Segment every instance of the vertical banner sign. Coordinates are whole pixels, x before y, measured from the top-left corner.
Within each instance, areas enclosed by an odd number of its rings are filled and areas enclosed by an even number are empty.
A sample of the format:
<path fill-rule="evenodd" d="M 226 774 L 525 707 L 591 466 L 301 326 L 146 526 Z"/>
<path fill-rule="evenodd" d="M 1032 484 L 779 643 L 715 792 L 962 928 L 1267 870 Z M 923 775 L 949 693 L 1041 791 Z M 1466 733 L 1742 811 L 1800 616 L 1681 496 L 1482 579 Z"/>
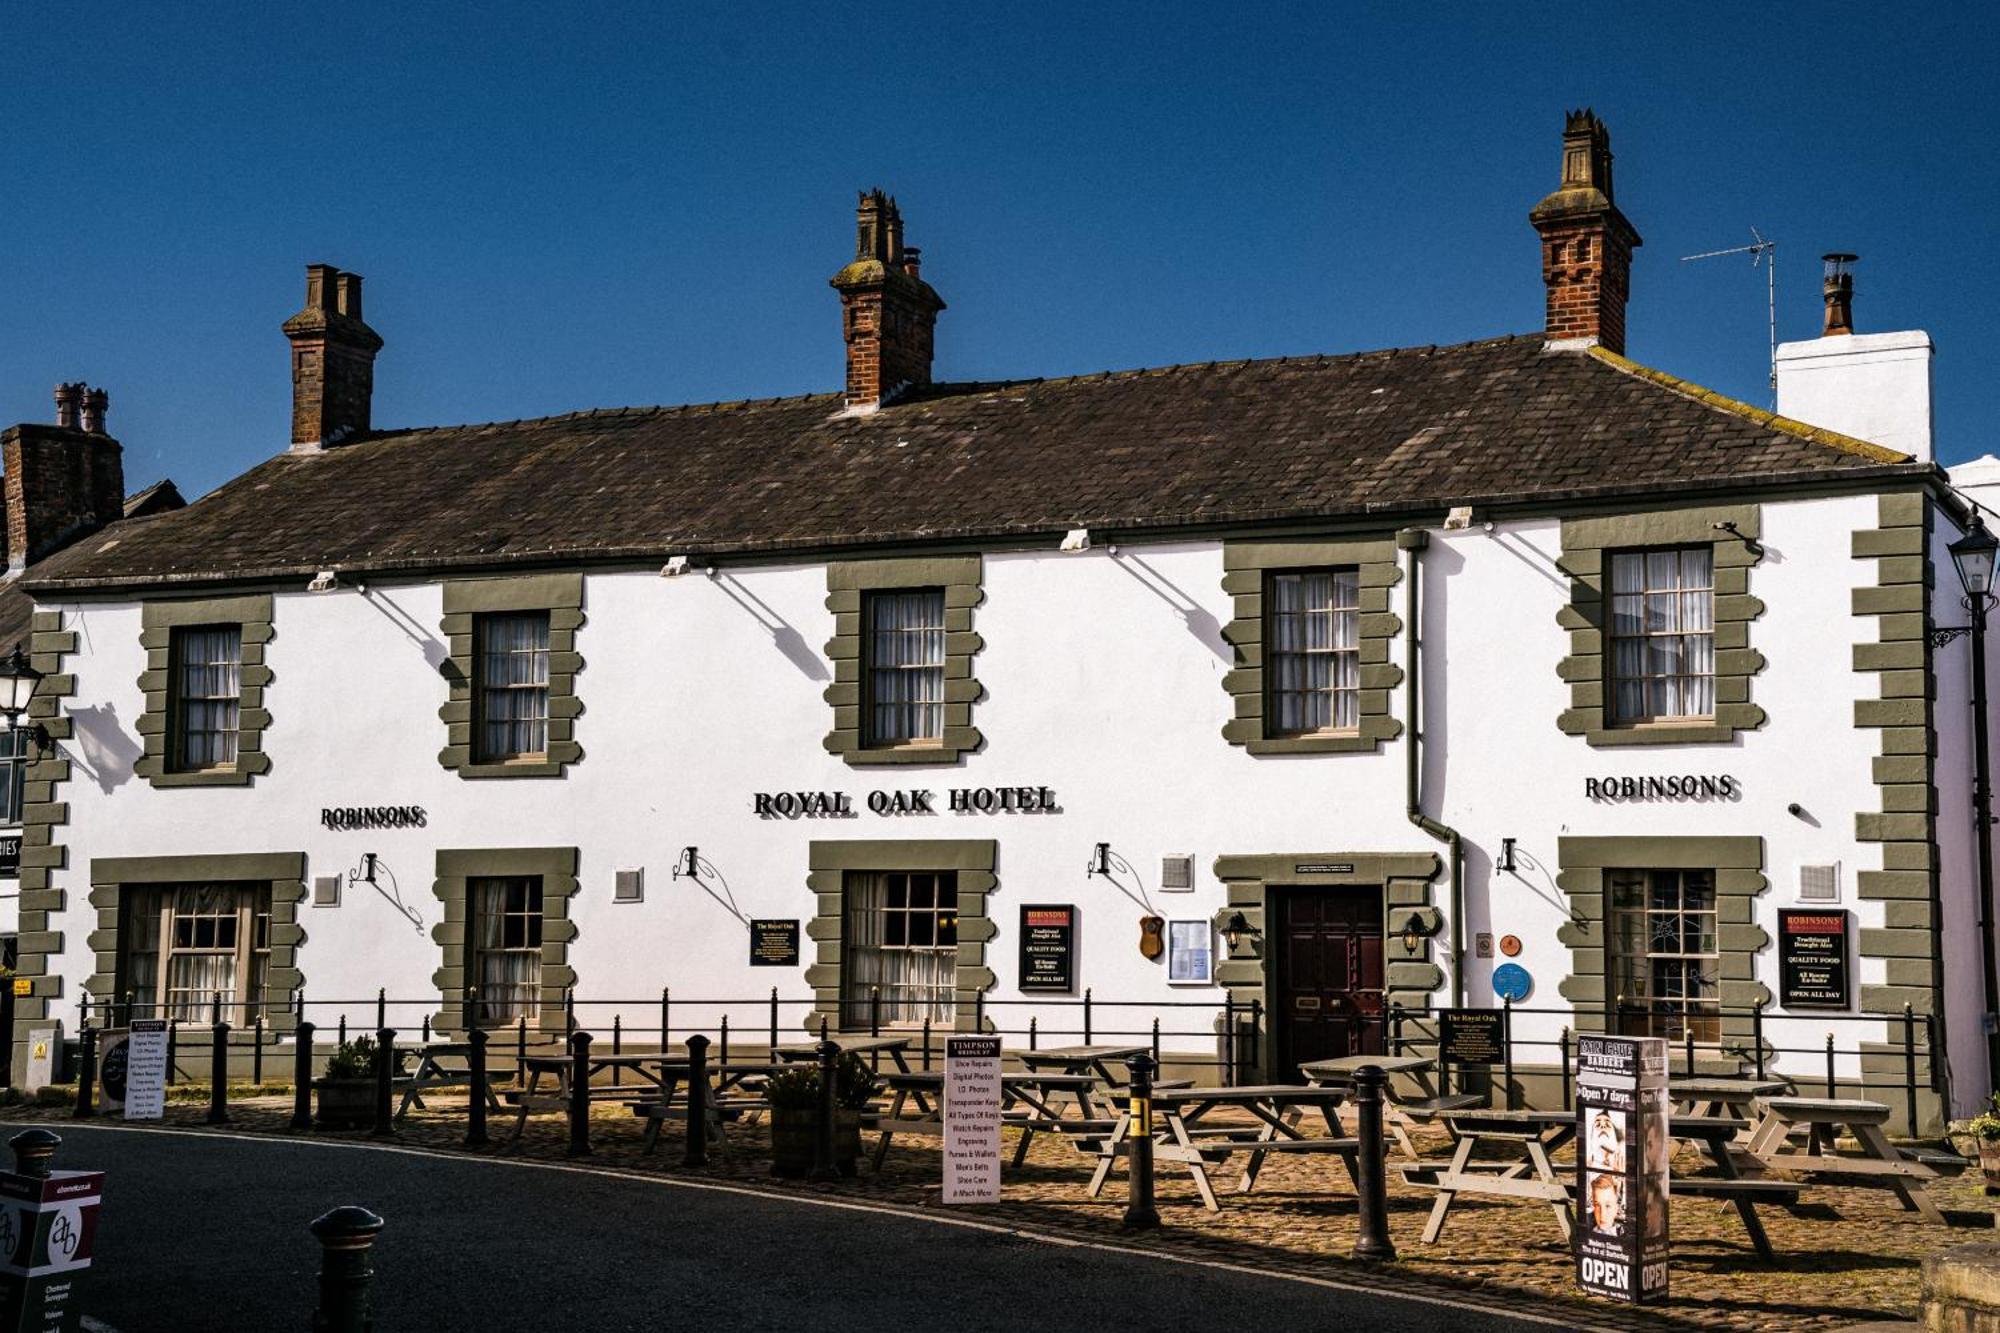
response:
<path fill-rule="evenodd" d="M 943 1087 L 944 1140 L 942 1201 L 946 1204 L 992 1202 L 1000 1200 L 1001 1114 L 1002 1088 L 999 1036 L 948 1036 Z"/>
<path fill-rule="evenodd" d="M 1667 1044 L 1665 1039 L 1579 1035 L 1577 1055 L 1577 1221 L 1574 1246 L 1579 1285 L 1588 1293 L 1636 1303 L 1664 1300 L 1669 1286 Z"/>
<path fill-rule="evenodd" d="M 1779 910 L 1780 1002 L 1786 1007 L 1848 1008 L 1850 1001 L 1847 914 L 1846 910 Z"/>
<path fill-rule="evenodd" d="M 124 1047 L 123 1095 L 125 1120 L 163 1118 L 167 1063 L 167 1021 L 163 1019 L 132 1020 Z"/>

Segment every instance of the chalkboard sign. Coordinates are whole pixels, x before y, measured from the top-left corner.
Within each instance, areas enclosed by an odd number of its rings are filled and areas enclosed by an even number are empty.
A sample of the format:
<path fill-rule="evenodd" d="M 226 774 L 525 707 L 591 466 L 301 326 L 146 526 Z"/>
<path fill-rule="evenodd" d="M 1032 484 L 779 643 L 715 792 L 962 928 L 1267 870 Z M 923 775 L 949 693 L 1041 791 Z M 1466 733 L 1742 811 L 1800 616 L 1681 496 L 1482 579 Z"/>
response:
<path fill-rule="evenodd" d="M 750 938 L 750 963 L 754 966 L 796 966 L 800 960 L 800 922 L 796 919 L 755 919 L 751 921 Z"/>
<path fill-rule="evenodd" d="M 1023 991 L 1070 992 L 1075 986 L 1074 968 L 1076 910 L 1073 905 L 1024 905 L 1022 909 L 1019 984 Z"/>
<path fill-rule="evenodd" d="M 1784 1007 L 1848 1008 L 1850 1004 L 1850 975 L 1847 942 L 1848 911 L 1842 910 L 1815 910 L 1781 909 L 1778 914 L 1781 1002 Z"/>
<path fill-rule="evenodd" d="M 1439 1014 L 1441 1059 L 1452 1065 L 1503 1065 L 1505 1058 L 1504 1014 L 1498 1009 L 1478 1010 L 1445 1010 Z"/>

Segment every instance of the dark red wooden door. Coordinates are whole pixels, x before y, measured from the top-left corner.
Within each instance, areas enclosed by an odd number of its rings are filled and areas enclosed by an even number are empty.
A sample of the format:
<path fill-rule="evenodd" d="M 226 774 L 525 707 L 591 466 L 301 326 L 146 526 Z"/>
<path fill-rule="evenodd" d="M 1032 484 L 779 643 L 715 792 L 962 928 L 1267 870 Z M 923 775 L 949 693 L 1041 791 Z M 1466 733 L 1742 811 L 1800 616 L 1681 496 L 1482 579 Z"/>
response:
<path fill-rule="evenodd" d="M 1300 1063 L 1355 1054 L 1380 1054 L 1384 1051 L 1383 1008 L 1383 914 L 1381 889 L 1371 886 L 1332 888 L 1290 888 L 1275 891 L 1279 919 L 1274 1023 L 1276 1027 L 1280 1079 L 1296 1078 Z"/>

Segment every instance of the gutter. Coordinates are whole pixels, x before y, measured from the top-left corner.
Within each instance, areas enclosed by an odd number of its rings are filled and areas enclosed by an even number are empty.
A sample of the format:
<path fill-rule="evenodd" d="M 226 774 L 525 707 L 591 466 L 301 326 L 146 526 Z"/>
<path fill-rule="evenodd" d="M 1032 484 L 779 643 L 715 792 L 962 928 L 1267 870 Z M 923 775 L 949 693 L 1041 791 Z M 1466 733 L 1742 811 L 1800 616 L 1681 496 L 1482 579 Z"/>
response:
<path fill-rule="evenodd" d="M 1463 837 L 1457 830 L 1422 813 L 1421 774 L 1423 732 L 1421 710 L 1421 554 L 1428 544 L 1428 532 L 1420 528 L 1403 528 L 1396 533 L 1397 548 L 1405 552 L 1406 613 L 1404 630 L 1406 659 L 1404 680 L 1409 734 L 1406 746 L 1406 813 L 1410 822 L 1447 846 L 1450 902 L 1450 962 L 1451 1008 L 1460 1008 L 1465 1001 L 1462 977 L 1464 877 Z"/>

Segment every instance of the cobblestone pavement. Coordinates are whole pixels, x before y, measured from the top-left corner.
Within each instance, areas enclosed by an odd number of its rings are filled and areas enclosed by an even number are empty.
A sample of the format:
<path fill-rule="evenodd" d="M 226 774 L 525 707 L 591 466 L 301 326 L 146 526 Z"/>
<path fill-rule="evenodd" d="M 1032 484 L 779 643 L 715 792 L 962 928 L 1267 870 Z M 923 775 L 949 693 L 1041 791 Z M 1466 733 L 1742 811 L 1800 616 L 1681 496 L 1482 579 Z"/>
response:
<path fill-rule="evenodd" d="M 1223 1203 L 1219 1215 L 1204 1212 L 1184 1168 L 1163 1162 L 1157 1174 L 1162 1229 L 1129 1237 L 1118 1229 L 1125 1201 L 1122 1166 L 1095 1201 L 1085 1195 L 1091 1165 L 1066 1143 L 1038 1135 L 1022 1168 L 1007 1170 L 1001 1203 L 953 1211 L 1003 1225 L 1110 1243 L 1165 1248 L 1194 1257 L 1405 1290 L 1476 1296 L 1514 1314 L 1546 1316 L 1579 1327 L 1634 1329 L 1689 1327 L 1773 1330 L 1825 1329 L 1916 1314 L 1921 1257 L 1954 1243 L 1995 1238 L 1978 1172 L 1930 1183 L 1932 1198 L 1974 1229 L 1929 1226 L 1885 1191 L 1805 1187 L 1795 1208 L 1763 1204 L 1758 1209 L 1782 1261 L 1767 1267 L 1752 1251 L 1733 1210 L 1715 1201 L 1686 1198 L 1673 1204 L 1672 1300 L 1641 1311 L 1575 1295 L 1569 1254 L 1543 1204 L 1460 1197 L 1437 1245 L 1419 1242 L 1433 1194 L 1389 1174 L 1391 1229 L 1400 1257 L 1392 1266 L 1371 1268 L 1348 1259 L 1356 1231 L 1352 1189 L 1337 1158 L 1279 1157 L 1268 1162 L 1252 1194 L 1234 1193 L 1235 1175 L 1226 1166 L 1210 1169 Z M 641 1124 L 621 1104 L 598 1104 L 592 1117 L 593 1165 L 734 1183 L 773 1192 L 835 1195 L 920 1211 L 940 1209 L 938 1142 L 899 1134 L 881 1170 L 830 1186 L 778 1180 L 769 1175 L 768 1132 L 762 1124 L 730 1124 L 727 1152 L 716 1151 L 705 1169 L 684 1169 L 678 1122 L 671 1122 L 656 1154 L 643 1153 Z M 401 1144 L 463 1154 L 464 1101 L 436 1097 L 399 1125 Z M 559 1114 L 532 1117 L 518 1144 L 480 1149 L 477 1154 L 563 1162 L 568 1128 Z M 288 1134 L 289 1099 L 260 1098 L 231 1106 L 231 1131 Z M 166 1124 L 200 1128 L 206 1107 L 169 1103 Z M 61 1121 L 66 1111 L 14 1107 L 5 1119 Z M 496 1141 L 511 1133 L 512 1113 L 492 1119 Z M 367 1139 L 367 1134 L 314 1131 L 316 1137 Z M 1423 1146 L 1427 1156 L 1442 1155 L 1442 1136 Z M 1685 1152 L 1676 1165 L 1696 1166 Z"/>

